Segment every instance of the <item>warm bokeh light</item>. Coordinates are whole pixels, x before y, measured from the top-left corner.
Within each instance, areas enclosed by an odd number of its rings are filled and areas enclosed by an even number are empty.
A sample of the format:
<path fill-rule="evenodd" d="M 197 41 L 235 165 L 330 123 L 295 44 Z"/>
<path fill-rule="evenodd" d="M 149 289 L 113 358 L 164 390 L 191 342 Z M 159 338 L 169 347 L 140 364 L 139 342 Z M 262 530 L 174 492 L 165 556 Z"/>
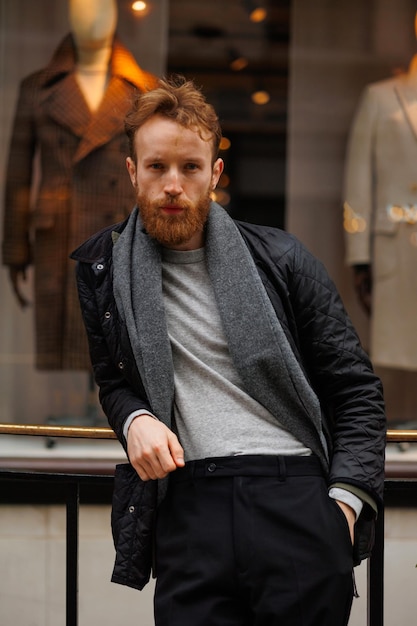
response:
<path fill-rule="evenodd" d="M 394 222 L 404 222 L 410 224 L 417 224 L 417 205 L 389 205 L 387 208 L 387 213 L 390 220 Z"/>
<path fill-rule="evenodd" d="M 229 186 L 230 182 L 230 177 L 226 174 L 223 172 L 219 180 L 218 185 L 219 187 L 223 189 Z"/>
<path fill-rule="evenodd" d="M 250 20 L 255 23 L 257 23 L 261 22 L 265 20 L 267 15 L 267 11 L 264 8 L 260 7 L 256 7 L 250 14 Z"/>
<path fill-rule="evenodd" d="M 213 201 L 218 203 L 223 206 L 227 206 L 230 202 L 231 198 L 229 193 L 226 191 L 222 189 L 216 189 L 211 195 Z"/>
<path fill-rule="evenodd" d="M 230 62 L 230 68 L 235 71 L 239 71 L 243 69 L 248 66 L 248 61 L 245 57 L 241 56 L 234 59 Z"/>
<path fill-rule="evenodd" d="M 257 90 L 252 93 L 251 98 L 254 103 L 259 105 L 263 105 L 269 102 L 270 100 L 270 95 L 266 90 L 260 89 L 262 90 Z"/>
<path fill-rule="evenodd" d="M 234 71 L 239 71 L 245 68 L 249 63 L 245 56 L 240 53 L 237 49 L 233 47 L 229 47 L 228 49 L 229 63 L 229 67 Z"/>
<path fill-rule="evenodd" d="M 225 151 L 229 149 L 231 146 L 231 142 L 227 137 L 223 136 L 220 142 L 219 148 L 221 151 Z"/>
<path fill-rule="evenodd" d="M 136 0 L 136 1 L 132 3 L 131 7 L 133 11 L 138 12 L 142 12 L 146 11 L 147 7 L 147 3 L 145 1 L 141 0 Z"/>

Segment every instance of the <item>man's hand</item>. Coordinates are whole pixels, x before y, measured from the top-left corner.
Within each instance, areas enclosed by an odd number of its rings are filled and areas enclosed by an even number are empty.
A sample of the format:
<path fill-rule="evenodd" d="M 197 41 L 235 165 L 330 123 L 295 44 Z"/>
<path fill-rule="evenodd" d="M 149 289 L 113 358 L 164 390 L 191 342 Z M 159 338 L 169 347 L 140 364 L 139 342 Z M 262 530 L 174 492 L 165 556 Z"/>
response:
<path fill-rule="evenodd" d="M 18 302 L 21 308 L 26 308 L 30 303 L 29 301 L 22 292 L 20 288 L 20 283 L 26 281 L 26 266 L 19 266 L 9 266 L 9 276 L 12 286 L 13 291 Z"/>
<path fill-rule="evenodd" d="M 336 502 L 342 510 L 347 520 L 350 532 L 351 541 L 353 546 L 354 540 L 354 528 L 356 520 L 356 514 L 354 510 L 347 504 L 336 499 Z"/>
<path fill-rule="evenodd" d="M 146 481 L 152 479 L 163 478 L 178 467 L 184 467 L 184 451 L 178 440 L 177 436 L 165 425 L 151 416 L 144 414 L 134 419 L 130 425 L 128 433 L 127 446 L 128 458 L 142 480 Z"/>

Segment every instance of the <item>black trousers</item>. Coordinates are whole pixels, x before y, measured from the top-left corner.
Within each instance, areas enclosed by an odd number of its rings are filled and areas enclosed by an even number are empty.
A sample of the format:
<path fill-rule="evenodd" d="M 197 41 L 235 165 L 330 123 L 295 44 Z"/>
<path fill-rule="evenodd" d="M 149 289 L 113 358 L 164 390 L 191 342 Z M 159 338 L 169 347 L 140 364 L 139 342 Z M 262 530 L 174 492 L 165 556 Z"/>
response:
<path fill-rule="evenodd" d="M 352 549 L 347 521 L 337 503 L 328 496 L 327 484 L 318 459 L 314 457 L 299 457 L 239 456 L 191 462 L 171 475 L 168 493 L 160 508 L 157 521 L 156 544 L 155 626 L 345 626 L 348 622 L 353 594 L 353 572 Z"/>

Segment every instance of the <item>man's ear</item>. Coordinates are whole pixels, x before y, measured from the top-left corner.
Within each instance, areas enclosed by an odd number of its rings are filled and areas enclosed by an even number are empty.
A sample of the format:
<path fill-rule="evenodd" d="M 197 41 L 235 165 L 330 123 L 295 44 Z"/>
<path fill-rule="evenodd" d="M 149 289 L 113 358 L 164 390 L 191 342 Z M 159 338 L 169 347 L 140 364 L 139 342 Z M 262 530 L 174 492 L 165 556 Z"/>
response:
<path fill-rule="evenodd" d="M 133 187 L 135 188 L 137 187 L 136 174 L 136 165 L 132 158 L 127 156 L 126 160 L 126 164 L 127 168 Z"/>
<path fill-rule="evenodd" d="M 222 173 L 224 168 L 224 163 L 222 159 L 218 158 L 215 162 L 213 166 L 212 178 L 211 180 L 212 188 L 212 192 L 215 189 Z"/>

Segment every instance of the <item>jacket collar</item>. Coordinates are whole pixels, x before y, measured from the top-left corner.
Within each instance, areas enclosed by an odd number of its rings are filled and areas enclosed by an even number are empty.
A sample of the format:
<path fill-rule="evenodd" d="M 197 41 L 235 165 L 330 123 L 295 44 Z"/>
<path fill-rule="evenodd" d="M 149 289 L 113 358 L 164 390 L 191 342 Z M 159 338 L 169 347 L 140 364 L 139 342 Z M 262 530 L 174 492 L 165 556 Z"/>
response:
<path fill-rule="evenodd" d="M 156 79 L 153 75 L 139 67 L 134 57 L 121 43 L 116 35 L 113 41 L 110 63 L 110 73 L 112 77 L 118 77 L 130 83 L 142 91 L 153 88 L 156 83 Z M 50 61 L 42 70 L 41 83 L 41 87 L 50 87 L 58 80 L 66 75 L 75 71 L 76 61 L 76 48 L 73 36 L 69 33 L 63 39 L 54 53 Z"/>
<path fill-rule="evenodd" d="M 122 222 L 109 226 L 95 234 L 77 248 L 71 253 L 70 258 L 78 262 L 93 264 L 111 257 L 115 239 L 122 233 L 126 226 L 128 218 Z"/>

